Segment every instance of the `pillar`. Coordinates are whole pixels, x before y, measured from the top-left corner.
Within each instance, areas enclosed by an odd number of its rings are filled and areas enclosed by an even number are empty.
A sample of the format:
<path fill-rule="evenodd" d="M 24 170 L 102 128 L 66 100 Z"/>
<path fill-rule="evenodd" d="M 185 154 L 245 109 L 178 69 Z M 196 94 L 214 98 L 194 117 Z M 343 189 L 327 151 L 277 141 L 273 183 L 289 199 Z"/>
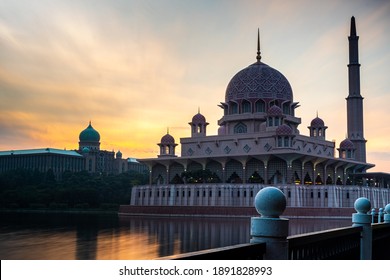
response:
<path fill-rule="evenodd" d="M 264 258 L 270 260 L 284 260 L 288 259 L 288 243 L 287 238 L 288 234 L 289 220 L 280 218 L 280 216 L 284 211 L 286 207 L 286 198 L 283 193 L 278 188 L 272 187 L 266 187 L 258 192 L 255 198 L 255 207 L 260 216 L 260 217 L 251 217 L 251 243 L 266 243 L 266 252 Z"/>
<path fill-rule="evenodd" d="M 362 228 L 361 238 L 360 245 L 360 260 L 372 260 L 372 240 L 371 215 L 367 214 L 371 208 L 371 202 L 367 198 L 361 197 L 356 200 L 354 204 L 355 210 L 358 212 L 352 214 L 352 219 L 353 227 L 361 226 Z"/>

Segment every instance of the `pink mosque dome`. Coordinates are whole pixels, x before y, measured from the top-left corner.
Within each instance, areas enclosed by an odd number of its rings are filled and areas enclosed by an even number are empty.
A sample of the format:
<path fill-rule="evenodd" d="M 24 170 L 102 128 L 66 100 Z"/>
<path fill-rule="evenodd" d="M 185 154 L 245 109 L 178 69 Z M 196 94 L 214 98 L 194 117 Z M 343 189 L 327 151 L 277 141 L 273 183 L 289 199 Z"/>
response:
<path fill-rule="evenodd" d="M 285 124 L 284 124 L 280 126 L 276 129 L 276 135 L 292 135 L 293 133 L 293 131 L 291 127 Z"/>
<path fill-rule="evenodd" d="M 320 128 L 325 126 L 325 124 L 323 120 L 317 116 L 317 117 L 312 120 L 310 126 L 314 128 Z"/>
<path fill-rule="evenodd" d="M 230 81 L 227 87 L 225 95 L 225 102 L 227 103 L 233 101 L 237 102 L 241 100 L 258 99 L 272 99 L 284 101 L 289 101 L 293 102 L 293 93 L 290 84 L 284 75 L 277 70 L 259 61 L 259 59 L 256 63 L 250 65 L 237 73 Z"/>
<path fill-rule="evenodd" d="M 201 113 L 197 113 L 197 114 L 193 116 L 192 121 L 193 124 L 204 124 L 206 123 L 206 119 L 205 118 Z"/>
<path fill-rule="evenodd" d="M 160 143 L 164 145 L 166 145 L 175 144 L 175 140 L 173 136 L 172 136 L 168 133 L 162 137 Z"/>
<path fill-rule="evenodd" d="M 355 147 L 353 143 L 350 139 L 347 138 L 341 142 L 340 145 L 340 149 L 347 150 L 355 149 Z"/>
<path fill-rule="evenodd" d="M 283 114 L 283 113 L 280 107 L 276 105 L 274 105 L 270 107 L 267 113 L 268 113 L 269 116 L 282 116 Z"/>

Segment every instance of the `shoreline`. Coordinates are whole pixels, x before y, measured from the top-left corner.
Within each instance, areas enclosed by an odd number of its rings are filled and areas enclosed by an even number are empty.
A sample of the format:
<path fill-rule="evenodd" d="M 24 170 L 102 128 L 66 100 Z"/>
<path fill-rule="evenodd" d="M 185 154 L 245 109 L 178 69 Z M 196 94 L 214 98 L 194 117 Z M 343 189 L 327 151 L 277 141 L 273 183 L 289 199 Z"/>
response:
<path fill-rule="evenodd" d="M 102 214 L 113 215 L 113 214 L 117 215 L 118 211 L 111 210 L 106 210 L 92 209 L 88 210 L 74 209 L 26 209 L 12 209 L 2 208 L 4 209 L 0 209 L 0 213 L 29 213 L 50 214 L 63 214 L 61 213 L 68 214 Z"/>
<path fill-rule="evenodd" d="M 259 216 L 254 207 L 237 207 L 215 206 L 139 206 L 121 205 L 118 211 L 118 216 L 150 216 L 173 217 L 171 216 L 185 217 L 189 216 L 192 217 L 254 217 Z M 325 208 L 303 207 L 287 207 L 283 214 L 280 216 L 283 218 L 310 218 L 315 219 L 319 218 L 334 219 L 351 219 L 352 214 L 356 212 L 354 208 L 344 207 L 346 208 Z"/>

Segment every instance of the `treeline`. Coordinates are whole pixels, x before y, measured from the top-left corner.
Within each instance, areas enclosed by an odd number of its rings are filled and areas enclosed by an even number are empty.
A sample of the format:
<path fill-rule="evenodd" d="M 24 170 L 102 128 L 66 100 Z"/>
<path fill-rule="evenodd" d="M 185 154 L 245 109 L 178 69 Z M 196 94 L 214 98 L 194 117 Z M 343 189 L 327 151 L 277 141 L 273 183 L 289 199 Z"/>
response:
<path fill-rule="evenodd" d="M 20 169 L 0 174 L 0 208 L 29 209 L 93 209 L 116 210 L 120 204 L 129 204 L 132 186 L 146 184 L 148 179 L 146 174 L 139 173 L 135 171 L 131 171 L 117 175 L 99 174 L 90 174 L 85 171 L 76 173 L 68 172 L 63 173 L 61 178 L 57 181 L 52 170 L 43 173 L 36 170 L 28 170 Z"/>

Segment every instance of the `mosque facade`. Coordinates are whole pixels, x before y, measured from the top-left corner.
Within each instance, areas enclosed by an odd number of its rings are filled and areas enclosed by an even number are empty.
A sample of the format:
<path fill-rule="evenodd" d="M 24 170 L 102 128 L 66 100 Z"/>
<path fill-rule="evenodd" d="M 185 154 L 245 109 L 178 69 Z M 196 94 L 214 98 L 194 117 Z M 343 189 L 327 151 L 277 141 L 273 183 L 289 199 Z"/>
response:
<path fill-rule="evenodd" d="M 181 157 L 176 156 L 176 144 L 173 136 L 168 133 L 162 137 L 160 143 L 160 153 L 157 158 L 140 160 L 150 167 L 150 184 L 188 183 L 185 180 L 226 183 L 243 183 L 254 182 L 266 184 L 327 184 L 350 185 L 354 182 L 350 174 L 363 173 L 374 165 L 367 163 L 363 125 L 363 98 L 360 93 L 360 66 L 358 56 L 358 37 L 356 31 L 355 19 L 352 17 L 349 41 L 350 55 L 349 66 L 349 93 L 347 99 L 348 136 L 337 148 L 334 142 L 326 139 L 327 127 L 322 119 L 316 115 L 308 127 L 309 136 L 301 134 L 298 128 L 302 120 L 294 113 L 299 104 L 293 98 L 293 92 L 290 83 L 282 73 L 261 61 L 259 37 L 256 61 L 236 74 L 228 83 L 224 101 L 219 104 L 223 111 L 223 116 L 218 122 L 218 135 L 207 135 L 208 121 L 199 111 L 189 123 L 192 136 L 180 139 L 181 149 Z M 205 170 L 203 178 L 190 178 L 184 175 L 200 174 Z"/>
<path fill-rule="evenodd" d="M 159 145 L 160 151 L 156 158 L 139 159 L 150 169 L 149 185 L 134 187 L 131 205 L 251 205 L 253 196 L 258 190 L 267 185 L 277 185 L 285 192 L 289 205 L 300 206 L 305 205 L 331 207 L 347 205 L 346 200 L 352 202 L 353 190 L 345 187 L 371 184 L 365 178 L 364 174 L 375 165 L 366 162 L 366 144 L 363 127 L 363 98 L 360 92 L 360 69 L 355 18 L 352 17 L 350 26 L 348 75 L 349 91 L 347 98 L 347 138 L 336 147 L 335 142 L 327 140 L 326 133 L 328 128 L 323 120 L 317 114 L 307 127 L 309 135 L 303 135 L 298 128 L 302 121 L 295 113 L 299 103 L 294 100 L 292 88 L 288 80 L 282 73 L 263 62 L 261 56 L 259 35 L 258 37 L 256 61 L 233 76 L 227 86 L 224 101 L 218 105 L 223 111 L 223 115 L 218 121 L 218 135 L 207 135 L 208 123 L 205 116 L 198 111 L 189 122 L 191 137 L 180 138 L 181 156 L 176 155 L 177 144 L 173 136 L 168 133 L 162 137 Z M 389 188 L 388 182 L 381 181 L 383 187 Z M 340 187 L 344 187 L 343 192 L 336 191 Z"/>

